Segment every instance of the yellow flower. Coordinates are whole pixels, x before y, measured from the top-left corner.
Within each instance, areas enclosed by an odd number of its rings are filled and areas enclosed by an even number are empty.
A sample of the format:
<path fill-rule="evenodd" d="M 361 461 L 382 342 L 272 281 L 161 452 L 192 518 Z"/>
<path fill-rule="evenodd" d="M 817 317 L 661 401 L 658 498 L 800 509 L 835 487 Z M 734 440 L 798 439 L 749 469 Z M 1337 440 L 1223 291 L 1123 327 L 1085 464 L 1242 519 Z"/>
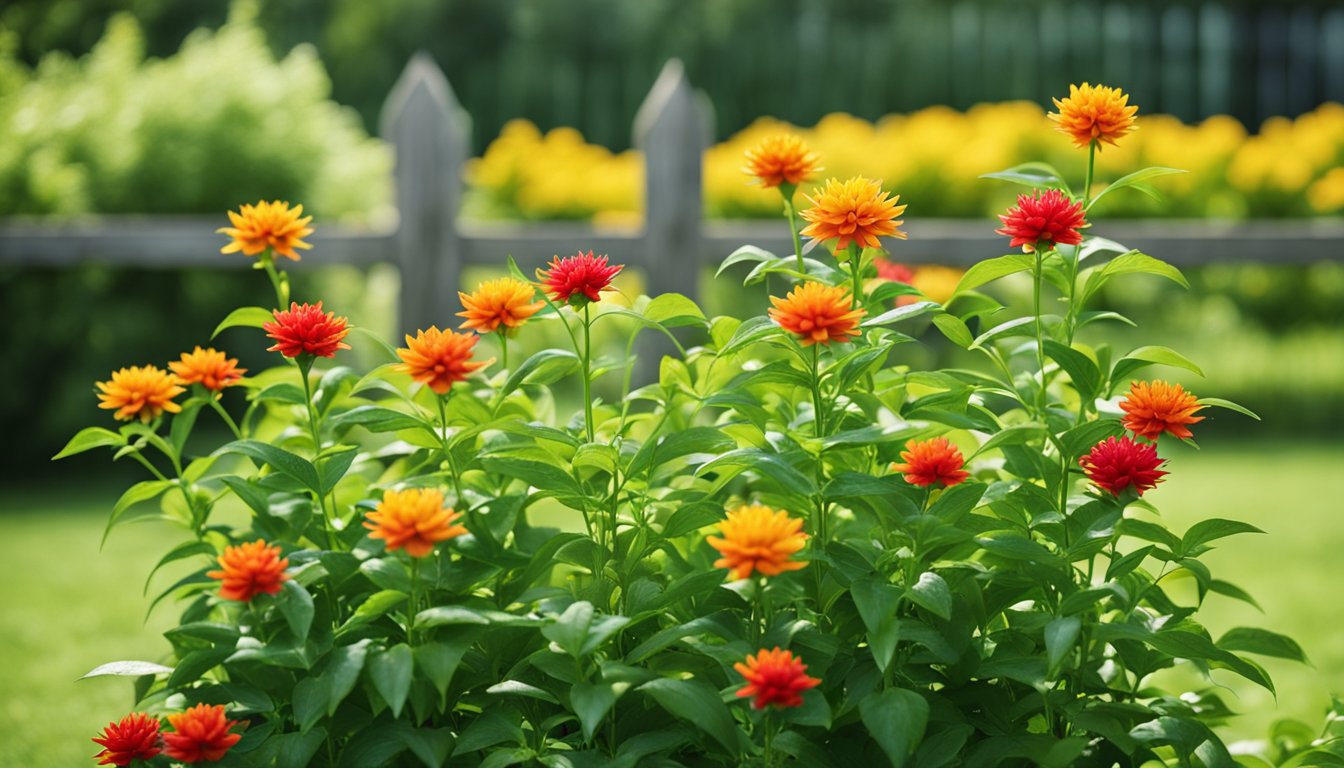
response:
<path fill-rule="evenodd" d="M 803 521 L 763 505 L 748 505 L 728 512 L 727 519 L 717 526 L 722 537 L 708 537 L 707 542 L 723 556 L 714 563 L 715 568 L 728 568 L 732 579 L 748 578 L 755 572 L 765 576 L 775 576 L 785 572 L 804 568 L 806 563 L 789 559 L 806 545 L 807 535 L 801 531 Z"/>
<path fill-rule="evenodd" d="M 1058 130 L 1071 136 L 1076 146 L 1085 148 L 1095 141 L 1099 150 L 1101 143 L 1116 144 L 1116 140 L 1134 130 L 1134 116 L 1138 110 L 1138 106 L 1127 106 L 1128 96 L 1119 89 L 1100 85 L 1094 87 L 1085 82 L 1080 86 L 1070 85 L 1070 95 L 1062 100 L 1056 99 L 1052 100 L 1060 112 L 1048 114 L 1050 118 L 1058 123 Z"/>
<path fill-rule="evenodd" d="M 535 295 L 535 288 L 530 284 L 511 277 L 481 282 L 476 290 L 470 294 L 459 292 L 459 297 L 465 309 L 456 315 L 467 319 L 458 327 L 472 329 L 482 334 L 493 332 L 504 326 L 505 332 L 518 328 L 530 317 L 546 305 L 543 301 L 531 302 Z"/>
<path fill-rule="evenodd" d="M 757 178 L 762 186 L 768 188 L 780 186 L 784 184 L 794 187 L 807 180 L 819 170 L 817 157 L 797 135 L 786 134 L 771 136 L 746 153 L 747 165 L 744 172 Z"/>
<path fill-rule="evenodd" d="M 444 497 L 440 491 L 432 489 L 411 489 L 404 491 L 386 491 L 375 511 L 367 513 L 364 526 L 372 531 L 368 538 L 385 540 L 388 552 L 403 549 L 412 557 L 420 558 L 431 554 L 436 543 L 467 533 L 466 527 L 454 524 L 462 515 L 444 507 Z"/>
<path fill-rule="evenodd" d="M 100 401 L 99 407 L 105 409 L 116 409 L 115 419 L 129 421 L 137 417 L 143 422 L 148 423 L 165 411 L 172 413 L 181 412 L 181 406 L 171 400 L 185 391 L 170 373 L 152 365 L 142 367 L 133 366 L 113 372 L 109 381 L 97 383 Z"/>
<path fill-rule="evenodd" d="M 238 213 L 229 210 L 228 215 L 234 226 L 216 230 L 232 238 L 232 242 L 222 248 L 220 252 L 226 254 L 240 251 L 247 256 L 256 256 L 269 248 L 275 253 L 297 261 L 301 258 L 294 249 L 310 249 L 311 245 L 301 239 L 315 231 L 307 225 L 313 220 L 311 216 L 301 217 L 303 210 L 302 204 L 291 209 L 288 203 L 279 201 L 271 202 L 262 201 L 254 205 L 242 205 Z"/>

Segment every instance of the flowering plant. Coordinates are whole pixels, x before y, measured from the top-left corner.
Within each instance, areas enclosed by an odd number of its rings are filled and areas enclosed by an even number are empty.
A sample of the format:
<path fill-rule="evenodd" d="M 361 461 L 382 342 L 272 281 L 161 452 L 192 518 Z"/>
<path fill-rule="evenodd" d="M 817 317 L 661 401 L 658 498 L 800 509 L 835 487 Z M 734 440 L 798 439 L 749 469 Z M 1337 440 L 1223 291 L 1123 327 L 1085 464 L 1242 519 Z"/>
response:
<path fill-rule="evenodd" d="M 1235 764 L 1213 727 L 1230 714 L 1209 677 L 1216 669 L 1273 687 L 1251 655 L 1304 658 L 1291 638 L 1246 627 L 1213 638 L 1194 617 L 1206 597 L 1250 598 L 1199 561 L 1216 540 L 1256 529 L 1216 517 L 1173 532 L 1142 494 L 1181 475 L 1160 453 L 1171 440 L 1192 440 L 1210 407 L 1242 408 L 1135 375 L 1154 365 L 1198 368 L 1167 347 L 1114 350 L 1082 341 L 1088 325 L 1128 319 L 1087 305 L 1109 280 L 1142 273 L 1184 283 L 1173 266 L 1086 232 L 1093 203 L 1170 169 L 1138 170 L 1093 196 L 1091 172 L 1079 193 L 1047 165 L 1020 166 L 991 176 L 1038 188 L 1001 217 L 1012 253 L 973 266 L 943 303 L 884 275 L 880 237 L 903 237 L 900 200 L 869 179 L 826 182 L 797 216 L 798 185 L 817 170 L 817 159 L 798 140 L 774 140 L 749 155 L 749 169 L 780 194 L 797 252 L 781 257 L 747 246 L 725 259 L 719 273 L 751 265 L 745 283 L 790 281 L 756 317 L 709 317 L 688 297 L 669 293 L 618 308 L 604 299 L 622 266 L 588 252 L 556 259 L 532 281 L 509 260 L 509 276 L 461 294 L 464 331 L 419 328 L 395 349 L 318 303 L 298 303 L 274 257 L 297 258 L 310 223 L 283 203 L 263 203 L 234 215 L 227 250 L 254 254 L 275 290 L 275 308 L 243 307 L 220 324 L 264 329 L 281 365 L 248 377 L 219 350 L 196 349 L 166 371 L 149 364 L 116 372 L 99 395 L 125 426 L 82 430 L 58 457 L 107 446 L 151 473 L 115 503 L 108 529 L 145 510 L 182 525 L 189 536 L 154 567 L 189 561 L 195 569 L 159 596 L 185 606 L 163 662 L 117 661 L 90 672 L 134 677 L 137 710 L 99 735 L 99 763 L 114 765 L 362 766 L 913 765 Z M 1133 111 L 1118 91 L 1085 88 L 1058 104 L 1061 126 L 1092 156 L 1132 128 Z M 618 317 L 675 341 L 654 382 L 633 388 L 631 360 L 594 356 L 592 327 Z M 920 318 L 989 364 L 982 370 L 916 371 L 901 363 L 900 345 L 916 340 L 893 327 Z M 508 340 L 535 322 L 560 323 L 573 345 L 509 361 Z M 1032 276 L 1033 312 L 1017 319 L 979 287 L 1017 272 Z M 215 450 L 196 450 L 192 430 L 209 409 L 236 438 Z M 1164 690 L 1159 673 L 1180 663 L 1211 681 L 1199 690 Z M 363 374 L 336 362 L 352 344 L 368 345 L 387 362 Z M 551 387 L 575 378 L 583 391 L 577 414 L 562 418 Z M 591 384 L 605 375 L 621 378 L 622 400 L 596 401 Z M 239 523 L 224 523 L 226 505 L 246 510 Z M 1171 588 L 1179 577 L 1196 585 L 1189 595 Z"/>

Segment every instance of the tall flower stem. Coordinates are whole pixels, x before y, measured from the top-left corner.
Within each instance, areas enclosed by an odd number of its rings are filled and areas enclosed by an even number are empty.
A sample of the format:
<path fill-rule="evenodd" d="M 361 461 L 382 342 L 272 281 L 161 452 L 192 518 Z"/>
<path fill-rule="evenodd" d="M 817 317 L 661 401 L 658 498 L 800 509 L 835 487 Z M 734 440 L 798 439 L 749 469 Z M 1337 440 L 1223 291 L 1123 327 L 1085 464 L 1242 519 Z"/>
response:
<path fill-rule="evenodd" d="M 463 507 L 467 506 L 461 482 L 450 447 L 448 437 L 448 422 L 446 408 L 447 400 L 449 395 L 446 393 L 442 395 L 436 395 L 439 419 L 439 426 L 438 435 L 444 459 L 447 463 L 452 476 L 456 498 L 456 504 Z"/>
<path fill-rule="evenodd" d="M 314 465 L 321 453 L 322 446 L 320 432 L 320 427 L 313 401 L 313 394 L 309 375 L 314 361 L 311 356 L 304 355 L 294 359 L 299 372 L 305 395 L 305 405 L 314 448 Z M 336 536 L 332 514 L 328 509 L 326 495 L 318 491 L 313 491 L 322 513 L 328 548 L 334 550 L 338 549 L 339 540 Z"/>
<path fill-rule="evenodd" d="M 826 437 L 826 421 L 821 386 L 819 344 L 812 344 L 812 351 L 810 384 L 814 410 L 814 436 L 820 441 Z M 818 487 L 817 518 L 814 529 L 819 545 L 823 547 L 827 544 L 827 510 L 826 503 L 820 495 L 820 489 L 824 479 L 824 446 L 818 445 L 816 472 L 816 482 Z M 817 570 L 819 580 L 821 571 Z"/>
<path fill-rule="evenodd" d="M 408 598 L 408 604 L 406 628 L 407 643 L 411 648 L 415 646 L 414 634 L 416 615 L 418 611 L 418 605 L 420 581 L 419 577 L 420 559 L 412 556 L 410 566 L 410 592 Z"/>
<path fill-rule="evenodd" d="M 508 344 L 507 334 L 504 326 L 501 326 L 498 333 L 501 351 L 501 363 L 502 369 L 506 371 L 509 369 Z"/>
<path fill-rule="evenodd" d="M 272 252 L 268 250 L 261 254 L 258 262 L 266 272 L 271 282 L 276 295 L 277 309 L 286 309 L 289 303 L 289 289 L 287 276 L 276 268 Z"/>
<path fill-rule="evenodd" d="M 1046 404 L 1045 391 L 1046 386 L 1045 365 L 1043 342 L 1043 326 L 1041 305 L 1043 274 L 1043 264 L 1042 243 L 1037 243 L 1034 250 L 1035 256 L 1035 261 L 1033 273 L 1033 308 L 1035 319 L 1035 331 L 1037 366 L 1040 378 L 1039 387 L 1036 394 L 1036 403 L 1038 416 L 1044 424 Z"/>
<path fill-rule="evenodd" d="M 594 440 L 595 433 L 594 426 L 593 405 L 591 393 L 591 342 L 590 333 L 591 321 L 590 308 L 591 304 L 586 302 L 583 309 L 583 355 L 582 359 L 583 393 L 585 412 L 585 424 L 587 440 L 590 444 Z"/>
<path fill-rule="evenodd" d="M 234 435 L 236 439 L 242 439 L 242 432 L 237 424 L 222 406 L 222 405 L 215 397 L 211 396 L 207 392 L 207 403 L 218 413 Z"/>
<path fill-rule="evenodd" d="M 862 250 L 856 243 L 852 242 L 848 245 L 849 259 L 849 264 L 852 280 L 852 308 L 858 308 L 863 306 L 863 295 L 861 282 Z"/>
<path fill-rule="evenodd" d="M 767 768 L 772 768 L 775 763 L 775 757 L 773 747 L 773 742 L 775 726 L 768 710 L 764 717 L 763 756 L 763 765 Z"/>
<path fill-rule="evenodd" d="M 785 209 L 789 224 L 799 272 L 806 276 L 807 272 L 799 230 L 797 223 L 796 210 L 794 202 L 794 187 L 785 192 L 783 185 L 781 185 L 781 193 L 784 197 L 785 203 Z"/>
<path fill-rule="evenodd" d="M 1095 160 L 1097 151 L 1098 141 L 1094 139 L 1089 145 L 1089 150 L 1088 165 L 1085 179 L 1084 196 L 1083 203 L 1085 208 L 1089 207 L 1091 203 L 1091 188 L 1094 180 Z"/>

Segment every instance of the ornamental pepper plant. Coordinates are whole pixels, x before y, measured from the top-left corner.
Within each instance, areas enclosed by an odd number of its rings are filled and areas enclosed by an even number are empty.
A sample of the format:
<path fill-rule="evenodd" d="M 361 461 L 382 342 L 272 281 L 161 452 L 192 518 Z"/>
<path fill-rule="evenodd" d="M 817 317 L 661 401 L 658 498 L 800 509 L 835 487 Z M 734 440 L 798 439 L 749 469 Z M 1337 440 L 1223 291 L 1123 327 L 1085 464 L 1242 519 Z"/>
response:
<path fill-rule="evenodd" d="M 746 317 L 709 317 L 688 297 L 667 293 L 620 306 L 608 300 L 620 255 L 566 254 L 529 277 L 508 260 L 509 276 L 481 284 L 434 327 L 407 329 L 399 347 L 362 331 L 287 276 L 279 258 L 298 259 L 312 230 L 300 207 L 265 201 L 232 213 L 223 252 L 257 260 L 259 306 L 237 309 L 219 327 L 255 327 L 252 342 L 274 351 L 274 368 L 246 372 L 208 340 L 165 367 L 139 360 L 98 385 L 100 404 L 121 427 L 82 430 L 56 458 L 106 447 L 147 474 L 114 504 L 108 529 L 147 512 L 182 526 L 183 542 L 153 563 L 191 570 L 154 599 L 182 611 L 159 660 L 113 662 L 89 673 L 132 677 L 135 703 L 95 739 L 101 765 L 342 766 L 901 766 L 1236 765 L 1214 728 L 1232 713 L 1217 684 L 1227 674 L 1273 689 L 1256 657 L 1303 658 L 1296 642 L 1265 629 L 1237 628 L 1215 638 L 1197 620 L 1205 599 L 1251 600 L 1199 559 L 1222 538 L 1256 529 L 1212 515 L 1186 531 L 1172 530 L 1143 494 L 1182 475 L 1164 456 L 1176 440 L 1194 441 L 1214 408 L 1245 409 L 1155 378 L 1154 365 L 1198 370 L 1184 355 L 1160 345 L 1118 350 L 1087 341 L 1092 325 L 1133 321 L 1094 305 L 1111 281 L 1184 278 L 1172 265 L 1089 232 L 1097 199 L 1140 191 L 1170 168 L 1146 168 L 1101 185 L 1090 170 L 1078 186 L 1039 162 L 987 175 L 1028 188 L 1000 218 L 1004 254 L 975 264 L 940 302 L 908 285 L 878 238 L 903 238 L 905 202 L 871 178 L 831 179 L 801 200 L 796 189 L 825 161 L 786 135 L 749 153 L 747 171 L 778 192 L 796 252 L 779 257 L 748 245 L 724 259 L 718 275 L 770 287 L 771 299 Z M 1058 125 L 1089 159 L 1133 130 L 1134 109 L 1118 90 L 1084 85 L 1056 104 Z M 674 341 L 653 382 L 636 382 L 632 361 L 593 349 L 593 327 L 617 319 Z M 980 365 L 914 371 L 901 355 L 919 326 L 934 328 Z M 1019 317 L 980 288 L 1016 272 L 1031 277 L 1033 309 Z M 569 346 L 510 356 L 509 341 L 543 323 L 558 324 Z M 385 359 L 373 370 L 355 370 L 343 359 L 356 344 Z M 1164 688 L 1175 665 L 1201 673 L 1203 688 Z M 209 418 L 233 437 L 204 448 L 192 431 Z M 621 400 L 595 399 L 592 384 L 605 376 L 620 382 Z M 551 387 L 583 392 L 577 410 L 565 413 Z M 1329 740 L 1306 750 L 1341 757 Z"/>

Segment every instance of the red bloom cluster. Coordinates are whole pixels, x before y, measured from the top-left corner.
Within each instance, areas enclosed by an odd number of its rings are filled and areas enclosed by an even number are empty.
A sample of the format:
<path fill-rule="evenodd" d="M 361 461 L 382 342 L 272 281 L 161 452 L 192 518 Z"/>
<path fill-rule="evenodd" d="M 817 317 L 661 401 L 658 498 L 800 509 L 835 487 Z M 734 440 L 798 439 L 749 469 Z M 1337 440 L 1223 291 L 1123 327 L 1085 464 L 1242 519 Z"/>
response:
<path fill-rule="evenodd" d="M 132 713 L 123 718 L 120 722 L 109 723 L 101 736 L 91 739 L 104 749 L 94 756 L 99 765 L 128 766 L 133 760 L 150 760 L 162 751 L 164 742 L 160 732 L 160 724 L 157 719 L 142 713 Z"/>
<path fill-rule="evenodd" d="M 1080 463 L 1089 479 L 1099 487 L 1118 496 L 1131 486 L 1139 496 L 1155 487 L 1167 473 L 1160 468 L 1165 461 L 1158 457 L 1155 445 L 1137 442 L 1128 436 L 1112 437 L 1094 446 L 1088 454 L 1080 459 Z"/>
<path fill-rule="evenodd" d="M 350 331 L 347 319 L 323 312 L 322 301 L 315 305 L 292 303 L 289 311 L 274 310 L 275 321 L 262 324 L 267 336 L 277 341 L 266 351 L 278 351 L 286 357 L 294 358 L 303 355 L 331 358 L 339 349 L 351 349 L 342 340 Z"/>
<path fill-rule="evenodd" d="M 248 602 L 258 594 L 276 594 L 283 588 L 283 583 L 288 577 L 285 571 L 288 566 L 288 560 L 281 557 L 281 549 L 277 546 L 268 546 L 264 540 L 260 540 L 227 547 L 217 560 L 222 569 L 207 572 L 209 578 L 221 580 L 220 595 L 222 599 Z"/>
<path fill-rule="evenodd" d="M 1011 238 L 1010 247 L 1023 247 L 1028 250 L 1046 250 L 1054 244 L 1077 245 L 1082 242 L 1082 235 L 1078 230 L 1086 226 L 1084 209 L 1081 203 L 1073 202 L 1059 190 L 1051 189 L 1031 195 L 1018 195 L 1017 205 L 999 217 L 1005 226 L 994 232 Z"/>
<path fill-rule="evenodd" d="M 227 719 L 225 707 L 221 705 L 209 705 L 202 703 L 188 709 L 182 713 L 168 716 L 168 720 L 174 731 L 163 734 L 167 756 L 175 760 L 189 764 L 208 761 L 219 761 L 241 738 L 241 734 L 230 733 L 230 729 L 239 723 Z"/>
<path fill-rule="evenodd" d="M 557 302 L 568 302 L 575 305 L 600 301 L 600 293 L 608 288 L 614 277 L 623 269 L 623 265 L 609 265 L 607 255 L 595 256 L 591 251 L 564 258 L 554 257 L 547 270 L 539 271 L 538 275 L 551 299 Z"/>
<path fill-rule="evenodd" d="M 745 660 L 734 664 L 734 668 L 748 683 L 736 693 L 739 698 L 754 697 L 753 708 L 760 709 L 772 704 L 782 707 L 797 707 L 803 705 L 802 692 L 819 685 L 821 680 L 806 675 L 807 666 L 789 651 L 776 647 L 772 650 L 761 649 L 755 656 L 748 655 Z"/>

